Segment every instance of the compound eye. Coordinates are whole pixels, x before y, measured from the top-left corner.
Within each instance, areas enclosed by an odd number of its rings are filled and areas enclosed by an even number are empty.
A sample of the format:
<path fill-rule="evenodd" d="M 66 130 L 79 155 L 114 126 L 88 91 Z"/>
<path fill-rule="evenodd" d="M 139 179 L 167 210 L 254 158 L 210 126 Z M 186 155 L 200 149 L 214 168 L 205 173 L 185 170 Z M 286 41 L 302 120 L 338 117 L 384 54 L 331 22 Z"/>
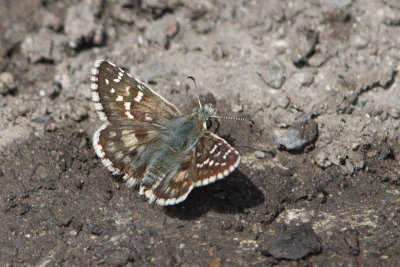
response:
<path fill-rule="evenodd" d="M 210 120 L 206 120 L 206 129 L 210 129 L 212 126 L 212 121 Z"/>

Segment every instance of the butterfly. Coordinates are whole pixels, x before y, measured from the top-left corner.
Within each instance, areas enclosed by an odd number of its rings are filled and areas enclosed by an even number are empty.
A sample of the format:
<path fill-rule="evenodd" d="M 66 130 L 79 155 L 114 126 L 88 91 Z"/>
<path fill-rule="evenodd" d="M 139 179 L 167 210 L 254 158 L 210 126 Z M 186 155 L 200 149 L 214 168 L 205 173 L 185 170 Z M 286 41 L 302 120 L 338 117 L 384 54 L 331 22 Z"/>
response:
<path fill-rule="evenodd" d="M 163 206 L 176 204 L 185 200 L 194 187 L 203 186 L 214 182 L 227 176 L 236 169 L 240 161 L 239 153 L 222 138 L 207 129 L 207 124 L 216 111 L 210 104 L 201 107 L 189 115 L 183 115 L 179 109 L 144 83 L 135 78 L 117 66 L 107 61 L 99 60 L 95 64 L 91 72 L 91 93 L 95 108 L 100 118 L 104 123 L 93 135 L 93 146 L 97 155 L 105 167 L 115 175 L 121 175 L 129 187 L 140 186 L 139 194 L 146 196 L 149 200 Z"/>

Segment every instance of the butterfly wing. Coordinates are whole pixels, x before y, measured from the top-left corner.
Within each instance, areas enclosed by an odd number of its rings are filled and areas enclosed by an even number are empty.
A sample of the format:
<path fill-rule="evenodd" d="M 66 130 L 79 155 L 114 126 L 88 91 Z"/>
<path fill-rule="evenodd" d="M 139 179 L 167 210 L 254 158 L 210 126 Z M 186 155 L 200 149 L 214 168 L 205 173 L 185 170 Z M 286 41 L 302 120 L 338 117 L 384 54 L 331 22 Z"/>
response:
<path fill-rule="evenodd" d="M 156 145 L 160 135 L 159 126 L 163 122 L 181 114 L 181 112 L 172 104 L 154 91 L 145 84 L 134 78 L 120 68 L 109 62 L 100 60 L 96 62 L 92 70 L 91 81 L 91 92 L 95 107 L 101 120 L 106 122 L 98 129 L 94 135 L 93 142 L 96 153 L 103 163 L 114 175 L 125 174 L 124 177 L 129 187 L 135 185 L 143 175 L 148 162 L 152 155 L 154 146 Z"/>
<path fill-rule="evenodd" d="M 222 138 L 208 131 L 197 141 L 195 158 L 196 166 L 196 174 L 194 177 L 194 186 L 203 186 L 225 177 L 234 171 L 240 163 L 240 158 L 239 153 Z"/>
<path fill-rule="evenodd" d="M 189 152 L 190 156 L 185 161 L 181 162 L 177 172 L 169 177 L 160 177 L 154 184 L 147 186 L 142 184 L 140 190 L 140 195 L 145 195 L 151 202 L 155 201 L 158 205 L 173 205 L 184 201 L 195 186 L 203 186 L 225 177 L 234 171 L 239 164 L 240 160 L 239 153 L 222 138 L 212 133 L 207 131 L 198 141 L 196 146 L 193 150 Z M 158 165 L 165 166 L 167 162 L 159 162 Z M 163 157 L 166 161 L 174 155 Z M 169 165 L 169 168 L 173 169 L 173 166 Z"/>
<path fill-rule="evenodd" d="M 141 125 L 150 123 L 155 124 L 162 123 L 163 119 L 171 119 L 176 116 L 181 114 L 178 108 L 154 91 L 144 83 L 131 76 L 122 69 L 107 61 L 98 60 L 92 70 L 91 81 L 91 90 L 93 102 L 101 120 L 108 121 L 113 124 L 133 125 L 137 124 Z"/>
<path fill-rule="evenodd" d="M 106 123 L 95 132 L 93 139 L 93 143 L 96 153 L 101 160 L 104 166 L 108 169 L 115 175 L 125 174 L 123 177 L 129 187 L 136 185 L 143 176 L 148 163 L 154 152 L 154 146 L 156 146 L 159 135 L 159 130 L 152 125 L 138 126 L 132 126 L 112 125 L 112 127 Z"/>
<path fill-rule="evenodd" d="M 185 200 L 194 187 L 193 179 L 195 172 L 194 150 L 188 152 L 190 156 L 185 160 L 179 163 L 179 168 L 175 171 L 166 175 L 167 176 L 158 177 L 157 182 L 150 186 L 142 184 L 140 188 L 140 195 L 145 195 L 149 200 L 163 206 L 168 205 L 174 205 L 181 202 Z M 172 165 L 169 169 L 174 169 Z"/>

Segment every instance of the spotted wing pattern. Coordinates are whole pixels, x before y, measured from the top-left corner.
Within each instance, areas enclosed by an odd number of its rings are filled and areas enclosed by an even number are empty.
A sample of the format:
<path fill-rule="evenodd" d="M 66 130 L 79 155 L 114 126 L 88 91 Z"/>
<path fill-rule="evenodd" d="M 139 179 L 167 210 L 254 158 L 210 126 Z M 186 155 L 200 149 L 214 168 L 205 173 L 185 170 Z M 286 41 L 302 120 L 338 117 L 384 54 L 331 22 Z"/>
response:
<path fill-rule="evenodd" d="M 140 189 L 140 194 L 149 198 L 151 202 L 155 201 L 158 205 L 171 205 L 179 203 L 185 200 L 194 187 L 203 186 L 221 179 L 227 176 L 235 170 L 239 164 L 240 160 L 239 153 L 223 139 L 216 135 L 207 131 L 199 140 L 195 148 L 191 152 L 191 157 L 186 161 L 182 163 L 178 172 L 174 175 L 172 179 L 159 179 L 158 182 L 151 186 L 146 186 L 142 185 Z"/>
<path fill-rule="evenodd" d="M 119 175 L 124 174 L 123 179 L 127 181 L 127 185 L 130 187 L 134 186 L 139 183 L 145 171 L 147 164 L 153 155 L 155 146 L 159 137 L 158 129 L 151 125 L 139 127 L 130 126 L 128 127 L 117 125 L 116 126 L 105 123 L 95 132 L 93 139 L 94 148 L 98 156 L 101 160 L 104 166 L 110 170 L 115 175 Z"/>
<path fill-rule="evenodd" d="M 157 140 L 159 140 L 159 125 L 165 121 L 182 114 L 176 107 L 150 88 L 144 83 L 134 78 L 120 68 L 107 61 L 100 60 L 95 63 L 91 73 L 91 89 L 92 99 L 99 116 L 105 122 L 94 134 L 93 142 L 95 150 L 104 165 L 115 175 L 124 174 L 123 178 L 127 181 L 128 186 L 132 186 L 138 183 L 144 172 L 147 162 L 151 157 L 153 152 L 152 148 Z"/>
<path fill-rule="evenodd" d="M 140 195 L 144 195 L 149 198 L 151 202 L 155 201 L 158 205 L 173 205 L 184 201 L 192 190 L 194 186 L 195 165 L 194 156 L 194 150 L 193 150 L 188 160 L 182 162 L 178 171 L 169 179 L 159 179 L 155 184 L 151 186 L 147 186 L 142 184 L 140 188 Z"/>
<path fill-rule="evenodd" d="M 182 115 L 178 108 L 154 91 L 144 83 L 136 79 L 117 66 L 107 61 L 98 60 L 92 70 L 91 83 L 91 92 L 93 102 L 101 120 L 109 122 L 113 124 L 126 124 L 130 125 L 135 124 L 151 123 L 155 124 L 162 123 L 163 119 L 170 119 L 178 115 Z"/>
<path fill-rule="evenodd" d="M 236 169 L 240 162 L 240 158 L 239 153 L 222 138 L 208 131 L 199 139 L 196 148 L 196 153 L 195 157 L 196 167 L 196 174 L 194 180 L 194 186 L 203 186 L 221 179 L 227 176 Z"/>

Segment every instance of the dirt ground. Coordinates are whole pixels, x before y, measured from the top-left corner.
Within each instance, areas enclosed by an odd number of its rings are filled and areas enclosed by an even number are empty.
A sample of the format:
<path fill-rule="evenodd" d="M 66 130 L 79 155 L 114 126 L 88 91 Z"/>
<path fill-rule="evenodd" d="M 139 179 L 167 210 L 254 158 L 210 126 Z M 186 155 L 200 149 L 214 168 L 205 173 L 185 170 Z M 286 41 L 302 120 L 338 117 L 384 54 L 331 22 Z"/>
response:
<path fill-rule="evenodd" d="M 400 261 L 400 106 L 400 2 L 396 0 L 336 0 L 248 1 L 244 0 L 198 1 L 164 0 L 103 1 L 0 0 L 0 265 L 77 266 L 92 265 L 139 266 L 396 266 Z M 241 152 L 242 161 L 238 169 L 224 180 L 194 190 L 183 204 L 167 207 L 150 204 L 133 189 L 128 188 L 121 179 L 110 174 L 97 158 L 92 145 L 92 135 L 101 124 L 91 101 L 89 81 L 91 68 L 96 59 L 107 59 L 144 81 L 186 113 L 198 107 L 192 83 L 185 78 L 190 74 L 196 78 L 202 101 L 214 103 L 222 115 L 251 118 L 256 124 L 254 129 L 244 122 L 221 120 L 218 133 Z"/>

